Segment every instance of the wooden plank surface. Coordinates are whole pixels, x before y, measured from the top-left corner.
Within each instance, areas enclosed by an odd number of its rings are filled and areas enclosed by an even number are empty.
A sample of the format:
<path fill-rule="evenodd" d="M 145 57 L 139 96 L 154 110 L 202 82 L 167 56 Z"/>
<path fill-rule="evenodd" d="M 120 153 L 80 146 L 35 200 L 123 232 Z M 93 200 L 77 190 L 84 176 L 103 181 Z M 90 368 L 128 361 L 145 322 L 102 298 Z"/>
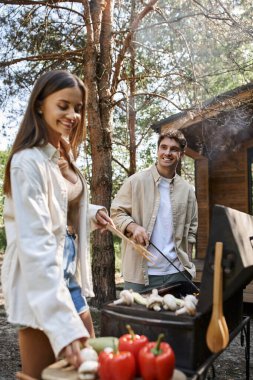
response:
<path fill-rule="evenodd" d="M 65 379 L 72 380 L 78 380 L 78 374 L 74 367 L 69 365 L 68 364 L 66 360 L 61 360 L 51 365 L 44 370 L 43 369 L 42 375 L 42 379 L 45 380 L 67 380 Z"/>
<path fill-rule="evenodd" d="M 42 373 L 42 379 L 45 380 L 78 380 L 78 372 L 71 366 L 69 366 L 65 360 L 61 360 L 46 368 Z M 180 371 L 175 369 L 172 380 L 186 380 L 186 376 Z M 140 378 L 136 379 L 137 380 L 141 380 Z"/>

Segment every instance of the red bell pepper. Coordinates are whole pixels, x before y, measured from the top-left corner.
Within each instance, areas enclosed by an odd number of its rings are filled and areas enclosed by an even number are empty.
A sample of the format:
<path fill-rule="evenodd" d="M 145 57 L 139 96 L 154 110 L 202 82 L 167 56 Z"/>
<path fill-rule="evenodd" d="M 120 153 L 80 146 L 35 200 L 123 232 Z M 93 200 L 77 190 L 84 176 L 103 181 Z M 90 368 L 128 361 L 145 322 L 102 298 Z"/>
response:
<path fill-rule="evenodd" d="M 133 380 L 135 376 L 135 360 L 132 354 L 133 353 L 120 351 L 114 352 L 112 350 L 108 351 L 104 351 L 99 354 L 99 367 L 98 371 L 100 380 Z"/>
<path fill-rule="evenodd" d="M 158 338 L 157 342 L 151 342 L 141 349 L 139 353 L 139 362 L 141 375 L 143 380 L 171 380 L 175 366 L 175 356 L 173 351 L 170 345 L 165 342 L 161 342 L 164 336 L 163 334 L 160 334 Z"/>
<path fill-rule="evenodd" d="M 145 346 L 148 342 L 148 338 L 146 336 L 142 335 L 135 334 L 130 325 L 127 325 L 126 327 L 130 333 L 122 335 L 119 339 L 119 350 L 122 351 L 128 351 L 132 353 L 135 359 L 136 363 L 136 375 L 138 376 L 140 373 L 139 365 L 138 360 L 138 355 L 141 348 Z"/>

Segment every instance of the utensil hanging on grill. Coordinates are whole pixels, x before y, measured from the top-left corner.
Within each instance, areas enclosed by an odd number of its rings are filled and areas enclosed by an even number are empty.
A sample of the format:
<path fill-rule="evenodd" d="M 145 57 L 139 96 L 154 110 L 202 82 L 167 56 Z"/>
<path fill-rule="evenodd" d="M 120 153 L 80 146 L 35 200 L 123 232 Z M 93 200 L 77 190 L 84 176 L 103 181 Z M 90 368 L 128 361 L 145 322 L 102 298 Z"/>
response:
<path fill-rule="evenodd" d="M 229 340 L 229 334 L 228 329 L 225 318 L 223 314 L 223 305 L 222 272 L 221 264 L 222 258 L 223 243 L 217 242 L 215 245 L 214 270 L 213 293 L 213 306 L 211 318 L 207 331 L 206 338 L 207 345 L 211 352 L 216 353 L 220 351 L 225 348 L 228 344 Z"/>

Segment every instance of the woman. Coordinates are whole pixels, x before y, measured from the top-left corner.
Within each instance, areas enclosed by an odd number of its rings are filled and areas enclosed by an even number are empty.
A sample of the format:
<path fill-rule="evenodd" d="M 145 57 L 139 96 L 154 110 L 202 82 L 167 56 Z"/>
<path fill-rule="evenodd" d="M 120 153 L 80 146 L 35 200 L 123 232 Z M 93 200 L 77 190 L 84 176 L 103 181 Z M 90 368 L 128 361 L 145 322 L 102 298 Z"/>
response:
<path fill-rule="evenodd" d="M 86 182 L 75 166 L 74 161 L 78 154 L 78 146 L 84 140 L 86 103 L 87 92 L 84 85 L 80 79 L 66 71 L 57 71 L 47 72 L 37 80 L 30 97 L 26 111 L 15 140 L 6 168 L 4 185 L 5 199 L 4 215 L 7 240 L 7 245 L 2 270 L 2 285 L 9 322 L 19 325 L 19 343 L 23 373 L 39 379 L 43 369 L 54 361 L 56 357 L 64 357 L 76 367 L 80 365 L 80 343 L 85 343 L 89 335 L 79 315 L 80 310 L 87 313 L 85 298 L 80 306 L 75 300 L 76 283 L 68 289 L 69 284 L 66 271 L 68 259 L 63 254 L 64 250 L 73 253 L 66 245 L 66 226 L 71 226 L 72 230 L 68 232 L 78 249 L 77 256 L 80 263 L 82 288 L 85 296 L 93 296 L 89 259 L 89 229 L 99 228 L 105 229 L 107 223 L 113 223 L 102 206 L 89 205 Z M 85 323 L 92 323 L 89 314 Z M 62 136 L 68 136 L 68 143 Z M 80 301 L 80 288 L 77 295 Z M 76 232 L 79 237 L 74 240 Z M 68 186 L 71 182 L 75 187 Z M 71 262 L 75 265 L 75 259 Z"/>

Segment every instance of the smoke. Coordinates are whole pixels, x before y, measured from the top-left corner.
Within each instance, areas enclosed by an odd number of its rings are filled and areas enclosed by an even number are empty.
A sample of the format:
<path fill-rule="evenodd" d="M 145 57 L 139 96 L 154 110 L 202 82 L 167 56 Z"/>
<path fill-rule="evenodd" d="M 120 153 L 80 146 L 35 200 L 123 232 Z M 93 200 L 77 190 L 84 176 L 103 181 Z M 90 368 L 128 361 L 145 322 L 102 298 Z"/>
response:
<path fill-rule="evenodd" d="M 242 143 L 253 137 L 253 130 L 252 126 L 253 122 L 253 104 L 249 103 L 237 108 L 228 110 L 221 112 L 218 116 L 207 118 L 191 128 L 187 128 L 184 132 L 191 141 L 193 148 L 201 154 L 209 158 L 210 160 L 216 158 L 216 156 L 227 152 L 228 153 L 235 152 L 240 149 Z"/>

